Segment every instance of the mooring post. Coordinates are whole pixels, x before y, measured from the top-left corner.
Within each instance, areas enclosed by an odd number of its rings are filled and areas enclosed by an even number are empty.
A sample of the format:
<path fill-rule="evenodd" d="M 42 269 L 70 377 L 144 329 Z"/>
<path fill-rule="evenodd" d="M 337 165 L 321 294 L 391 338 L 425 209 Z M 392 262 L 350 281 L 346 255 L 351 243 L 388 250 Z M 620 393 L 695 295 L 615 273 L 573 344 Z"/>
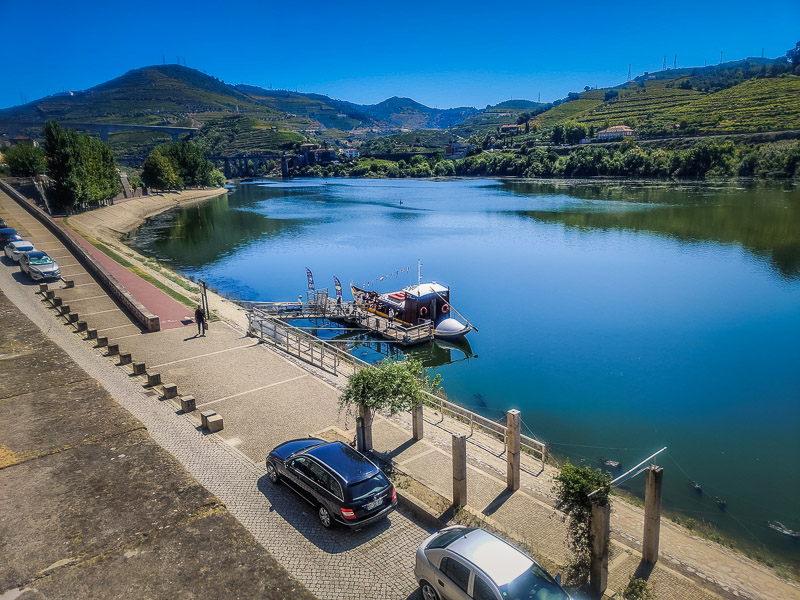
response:
<path fill-rule="evenodd" d="M 521 424 L 521 414 L 519 410 L 512 409 L 507 412 L 507 438 L 506 442 L 507 446 L 506 450 L 507 454 L 507 489 L 514 491 L 518 490 L 520 486 L 520 446 Z"/>
<path fill-rule="evenodd" d="M 466 436 L 462 434 L 452 434 L 452 441 L 453 471 L 453 506 L 460 507 L 467 505 L 467 471 L 466 448 Z"/>
<path fill-rule="evenodd" d="M 590 558 L 590 587 L 596 598 L 601 598 L 607 588 L 610 528 L 610 505 L 607 499 L 592 499 L 591 520 L 592 544 Z"/>
<path fill-rule="evenodd" d="M 420 403 L 411 408 L 412 416 L 412 424 L 413 440 L 421 440 L 424 436 L 423 405 L 420 401 Z"/>
<path fill-rule="evenodd" d="M 663 474 L 663 468 L 653 465 L 647 469 L 645 496 L 645 512 L 642 557 L 644 561 L 650 564 L 655 564 L 658 558 L 660 531 L 661 501 Z"/>

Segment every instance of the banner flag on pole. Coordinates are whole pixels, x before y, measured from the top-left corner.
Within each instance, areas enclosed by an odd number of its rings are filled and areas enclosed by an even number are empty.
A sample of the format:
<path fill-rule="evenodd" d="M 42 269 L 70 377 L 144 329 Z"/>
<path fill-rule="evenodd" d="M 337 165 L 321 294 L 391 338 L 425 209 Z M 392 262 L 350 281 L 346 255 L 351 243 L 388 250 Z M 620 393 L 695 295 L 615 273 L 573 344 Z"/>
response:
<path fill-rule="evenodd" d="M 333 276 L 335 287 L 337 302 L 340 302 L 342 299 L 342 287 L 339 279 L 335 276 Z"/>
<path fill-rule="evenodd" d="M 308 290 L 310 291 L 314 291 L 315 289 L 313 277 L 311 270 L 307 267 L 306 266 L 308 285 Z"/>

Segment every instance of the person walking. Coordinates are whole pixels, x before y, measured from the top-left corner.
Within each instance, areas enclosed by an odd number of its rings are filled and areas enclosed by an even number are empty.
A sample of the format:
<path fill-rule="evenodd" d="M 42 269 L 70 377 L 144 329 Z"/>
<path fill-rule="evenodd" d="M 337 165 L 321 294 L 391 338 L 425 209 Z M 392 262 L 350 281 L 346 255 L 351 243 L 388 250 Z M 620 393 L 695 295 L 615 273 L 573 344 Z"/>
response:
<path fill-rule="evenodd" d="M 198 328 L 198 336 L 205 336 L 206 324 L 206 316 L 204 311 L 202 307 L 198 304 L 195 314 L 195 320 L 197 324 Z"/>
<path fill-rule="evenodd" d="M 395 313 L 394 309 L 390 307 L 388 312 L 389 326 L 390 328 L 391 326 L 392 328 L 394 319 Z"/>

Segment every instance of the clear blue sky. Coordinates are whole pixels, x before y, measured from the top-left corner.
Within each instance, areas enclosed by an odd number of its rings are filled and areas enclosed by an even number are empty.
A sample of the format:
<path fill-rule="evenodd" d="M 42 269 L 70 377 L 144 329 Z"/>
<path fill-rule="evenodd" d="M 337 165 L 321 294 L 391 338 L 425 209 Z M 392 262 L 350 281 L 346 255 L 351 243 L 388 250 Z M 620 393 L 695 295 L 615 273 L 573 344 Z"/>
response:
<path fill-rule="evenodd" d="M 661 69 L 664 54 L 670 67 L 676 53 L 679 67 L 717 63 L 721 50 L 725 60 L 761 55 L 762 47 L 767 57 L 782 55 L 800 39 L 800 0 L 629 2 L 475 2 L 471 1 L 383 2 L 298 0 L 229 2 L 200 0 L 192 2 L 104 0 L 71 2 L 0 0 L 0 22 L 4 24 L 0 108 L 18 104 L 22 93 L 29 101 L 64 89 L 82 90 L 141 66 L 180 61 L 230 83 L 245 83 L 324 94 L 360 103 L 375 103 L 393 95 L 408 96 L 430 106 L 483 106 L 510 98 L 553 100 L 587 85 L 605 86 L 623 82 L 630 63 L 634 74 Z"/>

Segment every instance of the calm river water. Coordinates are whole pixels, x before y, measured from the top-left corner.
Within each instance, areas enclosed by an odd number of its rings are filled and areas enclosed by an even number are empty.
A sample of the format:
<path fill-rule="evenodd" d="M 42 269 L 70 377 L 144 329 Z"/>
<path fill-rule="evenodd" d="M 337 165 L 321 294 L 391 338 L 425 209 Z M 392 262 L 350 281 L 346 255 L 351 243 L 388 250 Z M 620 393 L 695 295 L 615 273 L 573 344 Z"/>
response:
<path fill-rule="evenodd" d="M 670 447 L 658 462 L 665 468 L 664 507 L 713 524 L 724 532 L 797 561 L 800 545 L 766 527 L 772 519 L 800 531 L 800 191 L 786 188 L 615 182 L 548 183 L 494 180 L 313 180 L 240 184 L 229 195 L 157 216 L 139 230 L 133 243 L 143 252 L 234 297 L 261 300 L 292 300 L 306 289 L 305 266 L 313 270 L 318 286 L 333 289 L 332 276 L 361 285 L 388 275 L 375 289 L 390 292 L 416 280 L 417 259 L 423 262 L 423 279 L 450 285 L 452 303 L 481 330 L 468 335 L 472 350 L 436 347 L 419 350 L 423 360 L 439 366 L 449 398 L 494 418 L 511 408 L 520 408 L 526 426 L 557 453 L 598 467 L 600 458 L 619 460 L 627 468 L 663 446 Z M 627 484 L 632 491 L 641 493 L 641 476 Z M 725 498 L 728 510 L 720 510 L 714 497 Z M 690 481 L 700 482 L 704 493 L 696 494 Z"/>

